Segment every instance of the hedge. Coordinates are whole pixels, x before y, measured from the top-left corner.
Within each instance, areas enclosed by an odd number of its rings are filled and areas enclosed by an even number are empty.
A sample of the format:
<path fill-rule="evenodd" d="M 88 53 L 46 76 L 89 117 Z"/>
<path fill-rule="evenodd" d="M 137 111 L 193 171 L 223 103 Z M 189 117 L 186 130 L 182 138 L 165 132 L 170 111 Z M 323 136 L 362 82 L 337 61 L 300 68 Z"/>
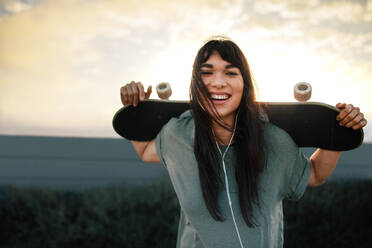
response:
<path fill-rule="evenodd" d="M 39 188 L 18 188 L 9 186 L 1 188 L 0 195 L 0 246 L 12 248 L 24 247 L 77 247 L 81 248 L 110 247 L 132 248 L 143 247 L 175 247 L 179 214 L 179 206 L 173 190 L 168 181 L 162 181 L 149 185 L 139 185 L 135 186 L 123 184 L 91 189 L 80 192 L 63 191 Z M 372 180 L 361 182 L 332 182 L 316 188 L 308 188 L 303 198 L 297 202 L 284 201 L 285 220 L 285 247 L 369 247 L 372 242 L 372 195 L 369 190 L 372 186 Z"/>

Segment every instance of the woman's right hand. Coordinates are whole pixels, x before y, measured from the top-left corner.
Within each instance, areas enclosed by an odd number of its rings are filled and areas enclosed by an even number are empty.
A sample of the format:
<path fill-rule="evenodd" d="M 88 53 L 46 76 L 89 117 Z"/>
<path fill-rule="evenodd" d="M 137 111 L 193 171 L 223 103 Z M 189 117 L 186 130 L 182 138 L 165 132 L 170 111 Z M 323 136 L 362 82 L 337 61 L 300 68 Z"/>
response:
<path fill-rule="evenodd" d="M 135 107 L 138 105 L 139 101 L 144 101 L 142 100 L 147 99 L 150 97 L 152 90 L 152 86 L 149 86 L 146 92 L 145 93 L 144 88 L 141 82 L 139 82 L 131 81 L 131 83 L 124 85 L 126 86 L 121 87 L 121 100 L 124 106 L 125 105 L 132 105 Z"/>

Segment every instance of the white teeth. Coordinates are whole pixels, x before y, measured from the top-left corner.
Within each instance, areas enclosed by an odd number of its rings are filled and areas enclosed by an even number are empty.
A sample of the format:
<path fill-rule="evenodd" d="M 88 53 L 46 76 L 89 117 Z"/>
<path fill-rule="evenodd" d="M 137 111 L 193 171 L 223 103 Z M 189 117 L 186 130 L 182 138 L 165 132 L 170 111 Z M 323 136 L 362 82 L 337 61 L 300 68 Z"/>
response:
<path fill-rule="evenodd" d="M 217 95 L 213 94 L 212 96 L 211 94 L 211 98 L 217 100 L 224 100 L 228 98 L 228 95 Z"/>

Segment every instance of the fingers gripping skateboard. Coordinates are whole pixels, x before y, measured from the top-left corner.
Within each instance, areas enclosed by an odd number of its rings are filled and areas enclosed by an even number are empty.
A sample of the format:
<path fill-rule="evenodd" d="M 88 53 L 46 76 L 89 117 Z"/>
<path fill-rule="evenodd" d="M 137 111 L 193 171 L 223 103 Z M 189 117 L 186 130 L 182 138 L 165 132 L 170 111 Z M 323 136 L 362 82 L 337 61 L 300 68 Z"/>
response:
<path fill-rule="evenodd" d="M 304 102 L 308 101 L 311 98 L 312 88 L 310 84 L 305 82 L 298 82 L 294 87 L 294 96 L 297 101 Z"/>
<path fill-rule="evenodd" d="M 161 82 L 163 83 L 159 83 L 156 88 L 157 93 L 160 99 L 170 99 L 168 98 L 172 95 L 172 91 L 169 83 L 165 82 Z"/>

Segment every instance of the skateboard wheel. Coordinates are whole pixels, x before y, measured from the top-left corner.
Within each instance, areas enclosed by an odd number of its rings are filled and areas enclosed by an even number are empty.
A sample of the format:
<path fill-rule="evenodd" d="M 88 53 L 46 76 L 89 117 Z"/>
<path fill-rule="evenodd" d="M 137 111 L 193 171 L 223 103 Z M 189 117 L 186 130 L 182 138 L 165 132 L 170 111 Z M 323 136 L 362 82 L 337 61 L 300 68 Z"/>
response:
<path fill-rule="evenodd" d="M 161 82 L 163 83 L 159 83 L 156 87 L 156 90 L 158 95 L 160 99 L 167 99 L 172 95 L 172 91 L 169 83 L 165 82 Z"/>
<path fill-rule="evenodd" d="M 311 97 L 312 88 L 310 84 L 305 82 L 298 82 L 294 87 L 294 96 L 297 101 L 305 102 L 306 101 L 310 99 Z"/>

